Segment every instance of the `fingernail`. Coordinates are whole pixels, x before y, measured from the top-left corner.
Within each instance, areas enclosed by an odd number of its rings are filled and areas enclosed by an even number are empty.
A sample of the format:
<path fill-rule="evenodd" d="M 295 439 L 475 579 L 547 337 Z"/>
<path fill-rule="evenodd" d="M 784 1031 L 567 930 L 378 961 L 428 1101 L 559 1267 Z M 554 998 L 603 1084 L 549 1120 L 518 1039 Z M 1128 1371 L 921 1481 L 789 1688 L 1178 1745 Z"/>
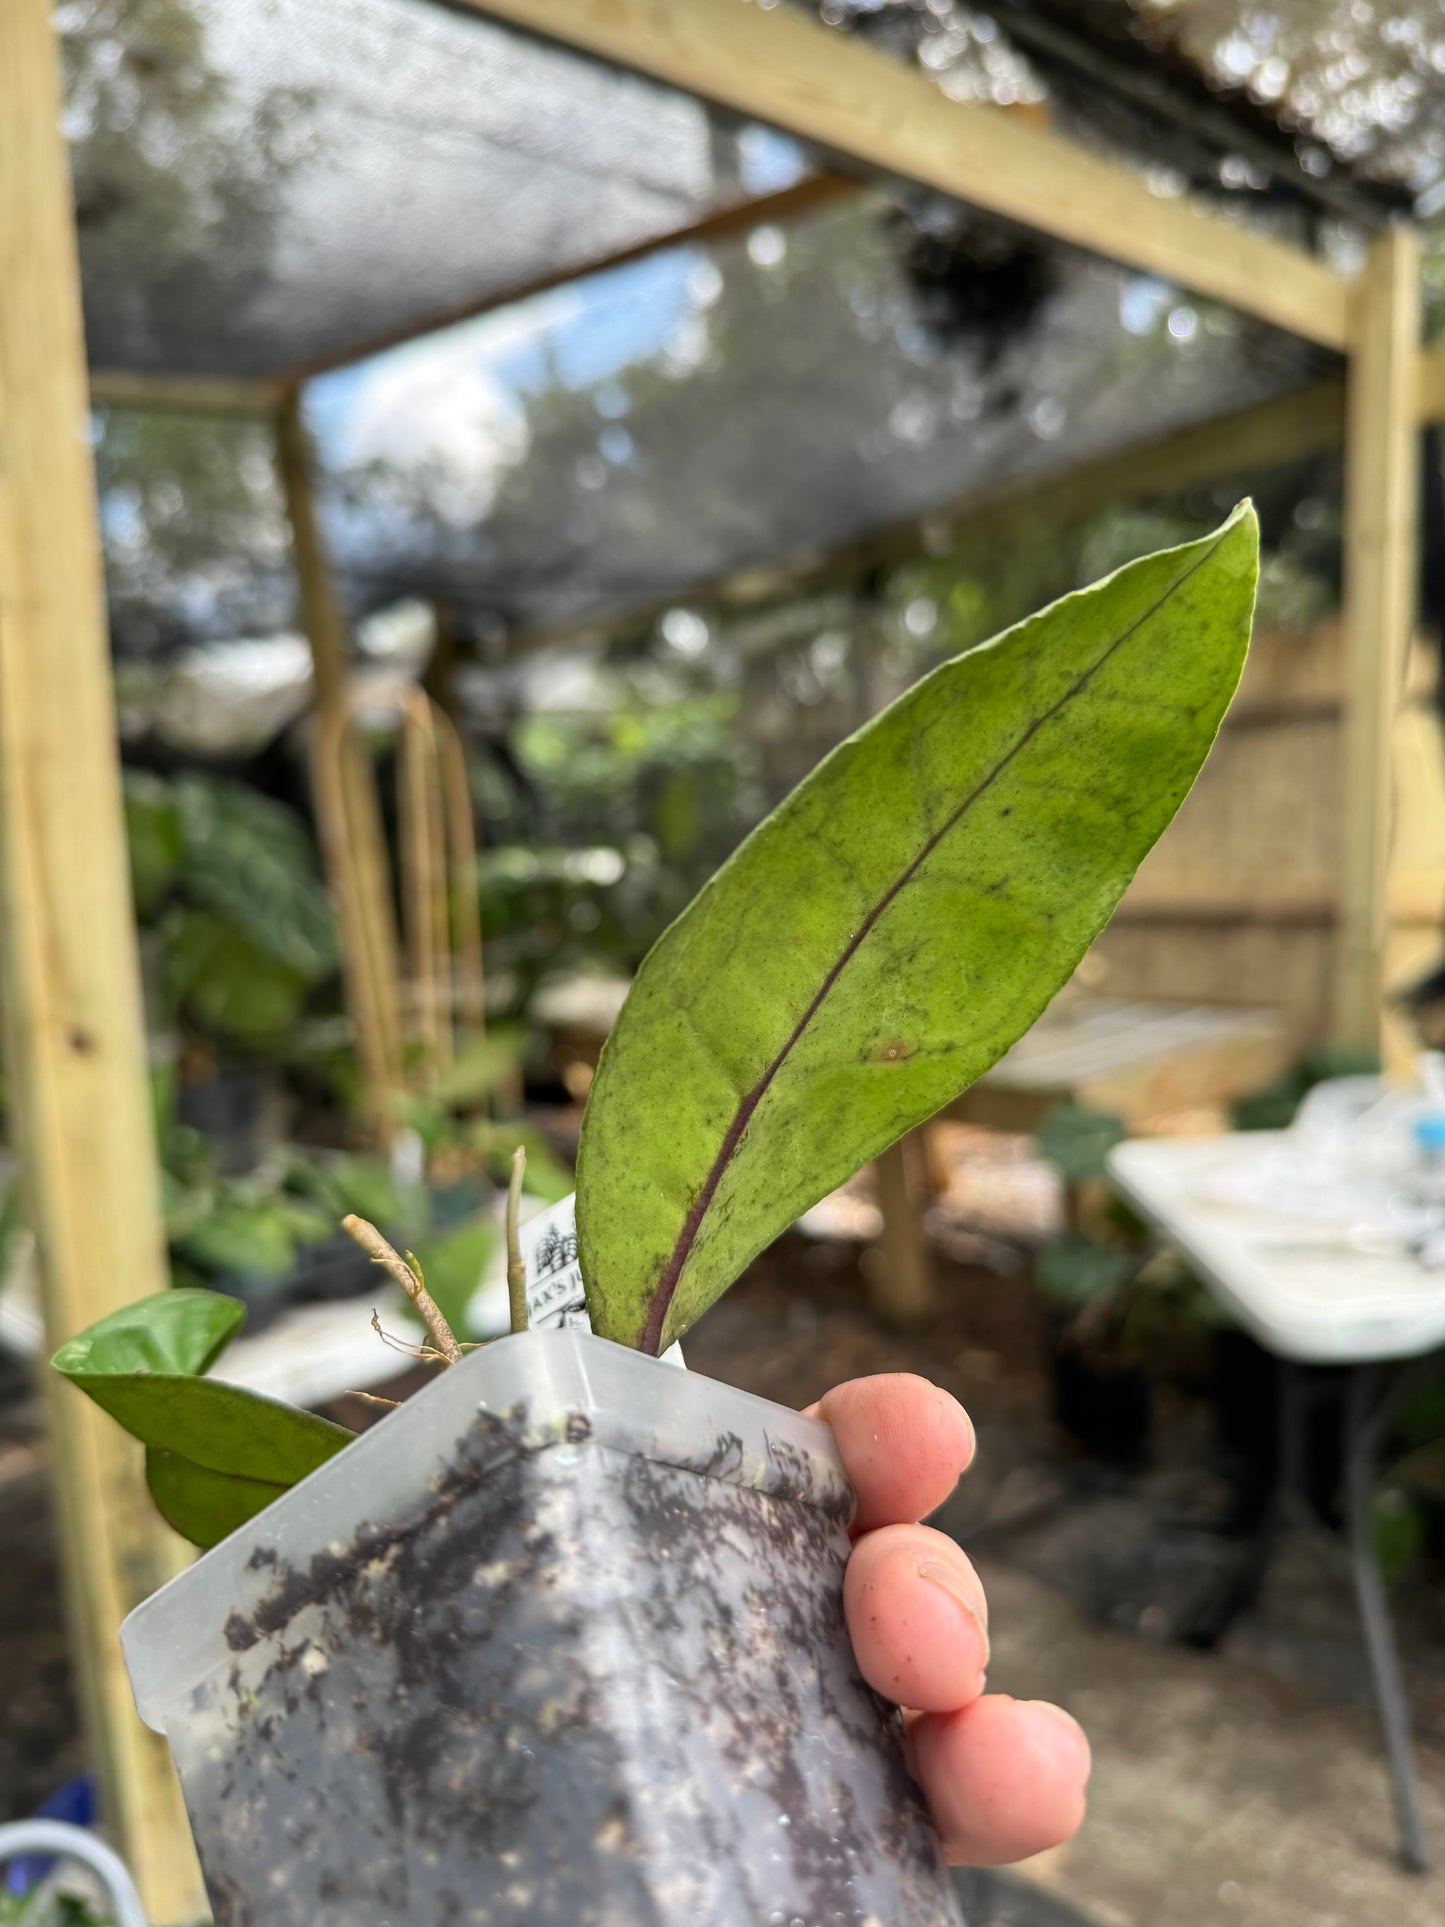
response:
<path fill-rule="evenodd" d="M 981 1646 L 981 1670 L 988 1666 L 990 1654 L 990 1645 L 987 1627 L 965 1583 L 958 1573 L 946 1564 L 934 1560 L 920 1563 L 918 1570 L 920 1577 L 944 1591 L 959 1606 L 976 1628 Z"/>
<path fill-rule="evenodd" d="M 1091 1773 L 1092 1763 L 1092 1752 L 1087 1736 L 1078 1721 L 1064 1709 L 1053 1703 L 1039 1700 L 1027 1703 L 1042 1711 L 1059 1726 L 1067 1730 L 1071 1741 L 1080 1757 L 1086 1783 Z"/>

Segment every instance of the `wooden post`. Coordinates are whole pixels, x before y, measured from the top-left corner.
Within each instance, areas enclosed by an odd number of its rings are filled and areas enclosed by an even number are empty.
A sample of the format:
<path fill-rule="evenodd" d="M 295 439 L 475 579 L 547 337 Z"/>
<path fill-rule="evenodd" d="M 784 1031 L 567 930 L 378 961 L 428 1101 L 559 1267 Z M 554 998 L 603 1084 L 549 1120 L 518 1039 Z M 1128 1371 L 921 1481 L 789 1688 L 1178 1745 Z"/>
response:
<path fill-rule="evenodd" d="M 1341 793 L 1341 904 L 1333 992 L 1334 1033 L 1338 1042 L 1377 1048 L 1381 1045 L 1392 793 L 1391 743 L 1416 611 L 1418 456 L 1416 388 L 1420 322 L 1419 244 L 1413 231 L 1402 225 L 1373 240 L 1353 302 L 1347 391 L 1344 566 L 1345 680 L 1344 766 Z"/>
<path fill-rule="evenodd" d="M 324 715 L 335 715 L 341 710 L 347 677 L 347 637 L 335 593 L 315 511 L 311 447 L 303 416 L 299 389 L 290 390 L 276 415 L 278 465 L 289 519 L 302 625 L 312 654 L 316 707 Z"/>
<path fill-rule="evenodd" d="M 457 712 L 453 678 L 458 656 L 458 638 L 455 605 L 448 600 L 434 599 L 431 604 L 434 638 L 432 650 L 423 675 L 422 687 L 440 711 L 453 718 Z"/>
<path fill-rule="evenodd" d="M 137 958 L 128 881 L 94 485 L 88 444 L 87 389 L 75 240 L 50 0 L 5 0 L 0 10 L 0 589 L 0 918 L 11 1113 L 40 1260 L 47 1343 L 57 1345 L 87 1323 L 167 1283 Z M 96 1407 L 46 1375 L 68 1613 L 106 1824 L 137 1878 L 151 1919 L 167 1924 L 193 1920 L 205 1904 L 166 1743 L 139 1724 L 116 1638 L 123 1614 L 179 1568 L 181 1554 L 145 1494 L 141 1453 Z"/>
<path fill-rule="evenodd" d="M 926 1155 L 920 1129 L 889 1147 L 873 1164 L 876 1194 L 883 1222 L 881 1238 L 869 1258 L 870 1297 L 875 1310 L 892 1323 L 906 1324 L 926 1314 L 932 1302 L 931 1276 L 921 1220 L 927 1199 Z"/>
<path fill-rule="evenodd" d="M 313 783 L 324 862 L 339 917 L 347 995 L 374 1131 L 384 1141 L 389 1136 L 402 1059 L 395 921 L 389 900 L 386 846 L 374 774 L 348 724 L 348 644 L 315 509 L 312 454 L 297 390 L 290 391 L 276 417 L 277 455 L 289 520 L 302 624 L 312 656 L 315 698 Z"/>
<path fill-rule="evenodd" d="M 450 929 L 445 797 L 434 705 L 426 693 L 415 689 L 403 706 L 398 764 L 399 814 L 398 830 L 410 1037 L 419 1048 L 424 1085 L 452 1058 L 452 1015 L 454 998 L 450 966 Z"/>

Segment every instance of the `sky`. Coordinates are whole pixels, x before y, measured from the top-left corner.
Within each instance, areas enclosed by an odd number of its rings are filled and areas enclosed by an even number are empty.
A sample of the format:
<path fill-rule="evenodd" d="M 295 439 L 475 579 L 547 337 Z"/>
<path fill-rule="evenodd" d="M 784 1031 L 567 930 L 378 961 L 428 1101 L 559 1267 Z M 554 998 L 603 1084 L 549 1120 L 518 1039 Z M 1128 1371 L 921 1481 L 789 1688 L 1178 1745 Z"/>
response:
<path fill-rule="evenodd" d="M 307 392 L 308 417 L 326 467 L 342 468 L 381 458 L 400 466 L 438 456 L 465 478 L 458 511 L 463 517 L 484 512 L 498 471 L 525 451 L 527 398 L 555 381 L 573 389 L 591 389 L 630 365 L 660 352 L 691 317 L 714 298 L 705 250 L 695 245 L 672 248 L 590 276 L 406 345 L 313 382 Z M 800 179 L 805 165 L 795 144 L 770 130 L 749 127 L 739 143 L 743 184 L 751 196 L 776 191 Z"/>

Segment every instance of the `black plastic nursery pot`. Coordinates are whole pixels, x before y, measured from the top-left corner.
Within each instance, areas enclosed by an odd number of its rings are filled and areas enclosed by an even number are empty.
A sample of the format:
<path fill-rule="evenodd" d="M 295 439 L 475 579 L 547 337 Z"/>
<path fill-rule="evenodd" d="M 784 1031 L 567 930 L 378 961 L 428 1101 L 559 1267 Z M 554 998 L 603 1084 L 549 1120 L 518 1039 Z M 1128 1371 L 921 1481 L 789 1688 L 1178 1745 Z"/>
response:
<path fill-rule="evenodd" d="M 857 1675 L 840 1598 L 852 1496 L 826 1425 L 590 1336 L 550 1330 L 512 1338 L 470 1355 L 132 1614 L 122 1638 L 142 1717 L 168 1737 L 182 1781 L 218 1927 L 931 1927 L 962 1927 L 935 1835 L 902 1760 L 895 1715 Z"/>
<path fill-rule="evenodd" d="M 1055 1418 L 1064 1431 L 1089 1455 L 1112 1465 L 1137 1466 L 1147 1458 L 1152 1426 L 1152 1398 L 1149 1376 L 1142 1368 L 1110 1358 L 1096 1356 L 1074 1339 L 1072 1315 L 1050 1307 L 1048 1326 L 1051 1343 L 1050 1364 Z"/>

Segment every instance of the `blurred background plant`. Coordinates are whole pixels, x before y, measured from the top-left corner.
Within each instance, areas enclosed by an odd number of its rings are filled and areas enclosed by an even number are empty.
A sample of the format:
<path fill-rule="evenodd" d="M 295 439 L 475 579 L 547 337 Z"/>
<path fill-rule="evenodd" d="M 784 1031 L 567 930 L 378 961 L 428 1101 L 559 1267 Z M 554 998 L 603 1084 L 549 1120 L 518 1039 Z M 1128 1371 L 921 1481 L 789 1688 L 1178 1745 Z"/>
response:
<path fill-rule="evenodd" d="M 1213 1336 L 1231 1322 L 1216 1300 L 1173 1251 L 1156 1246 L 1146 1225 L 1113 1192 L 1107 1180 L 1106 1155 L 1126 1135 L 1122 1118 L 1065 1101 L 1051 1107 L 1036 1129 L 1034 1143 L 1065 1180 L 1068 1228 L 1035 1252 L 1034 1277 L 1050 1333 L 1056 1418 L 1077 1443 L 1105 1459 L 1133 1462 L 1146 1452 L 1151 1426 L 1152 1389 L 1161 1382 L 1199 1388 L 1208 1382 Z"/>
<path fill-rule="evenodd" d="M 517 1015 L 542 979 L 576 970 L 630 972 L 763 811 L 753 760 L 738 732 L 738 693 L 732 689 L 690 688 L 669 675 L 661 688 L 645 663 L 599 677 L 603 708 L 522 716 L 509 732 L 507 765 L 491 759 L 479 775 L 481 816 L 488 832 L 479 878 L 489 977 L 502 1010 Z"/>
<path fill-rule="evenodd" d="M 292 810 L 242 783 L 189 772 L 170 781 L 150 773 L 127 771 L 124 796 L 133 893 L 138 923 L 153 939 L 145 946 L 152 1008 L 158 1021 L 208 1049 L 218 1062 L 288 1056 L 298 1048 L 298 1026 L 313 997 L 335 1011 L 339 964 L 335 925 L 308 828 Z"/>
<path fill-rule="evenodd" d="M 47 1886 L 22 1895 L 0 1894 L 0 1927 L 115 1927 L 108 1914 L 97 1914 L 83 1901 L 71 1895 L 56 1892 Z"/>

